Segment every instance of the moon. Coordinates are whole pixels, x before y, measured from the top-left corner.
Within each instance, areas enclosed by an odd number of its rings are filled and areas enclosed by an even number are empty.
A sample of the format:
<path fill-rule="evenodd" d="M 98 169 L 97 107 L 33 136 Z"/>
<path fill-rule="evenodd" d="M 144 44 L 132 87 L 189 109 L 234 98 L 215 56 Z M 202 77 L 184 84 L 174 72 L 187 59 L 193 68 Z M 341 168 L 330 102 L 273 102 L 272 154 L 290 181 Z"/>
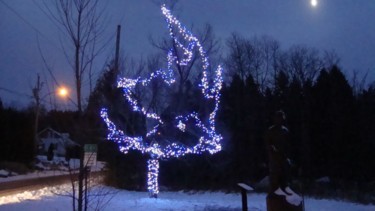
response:
<path fill-rule="evenodd" d="M 312 7 L 316 7 L 318 5 L 318 1 L 316 0 L 311 0 L 311 2 L 310 2 L 312 6 Z"/>

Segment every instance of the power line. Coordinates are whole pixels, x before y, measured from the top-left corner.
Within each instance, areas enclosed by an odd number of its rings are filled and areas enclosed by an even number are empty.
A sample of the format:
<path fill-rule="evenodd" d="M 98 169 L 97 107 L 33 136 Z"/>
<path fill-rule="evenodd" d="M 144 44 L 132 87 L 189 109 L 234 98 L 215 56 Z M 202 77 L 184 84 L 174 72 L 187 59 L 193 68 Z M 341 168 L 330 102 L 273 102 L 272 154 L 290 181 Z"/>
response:
<path fill-rule="evenodd" d="M 24 93 L 21 93 L 7 88 L 1 87 L 0 86 L 0 90 L 7 92 L 13 95 L 22 97 L 27 98 L 31 100 L 35 98 L 32 95 Z M 59 105 L 66 105 L 63 103 L 59 103 L 53 102 L 51 101 L 55 101 L 55 97 L 52 95 L 53 97 L 48 100 L 48 99 L 45 98 L 53 93 L 49 93 L 49 94 L 43 96 L 40 100 L 41 102 L 45 103 L 53 108 Z"/>
<path fill-rule="evenodd" d="M 20 96 L 25 97 L 32 98 L 32 96 L 24 93 L 22 93 L 15 91 L 2 87 L 0 87 L 0 90 L 2 90 L 6 92 L 11 93 L 11 94 Z"/>
<path fill-rule="evenodd" d="M 0 4 L 1 3 L 8 9 L 13 13 L 26 24 L 34 30 L 37 34 L 41 36 L 47 40 L 53 45 L 59 49 L 61 49 L 61 47 L 57 46 L 58 45 L 51 40 L 50 41 L 49 37 L 44 34 L 36 27 L 32 24 L 26 19 L 18 12 L 3 0 L 0 0 Z M 101 51 L 107 48 L 108 43 L 112 41 L 115 36 L 116 32 L 113 32 L 105 41 L 100 50 Z M 13 94 L 26 96 L 31 97 L 30 95 L 22 94 L 16 92 L 5 88 L 0 88 L 3 90 Z M 54 75 L 49 67 L 46 67 L 47 70 L 56 84 L 59 85 L 59 84 Z M 42 51 L 40 47 L 38 35 L 37 37 L 38 49 L 42 56 L 42 59 L 45 65 L 47 64 L 45 59 L 42 53 Z M 102 71 L 98 71 L 100 72 L 94 73 L 94 77 L 96 77 L 101 74 L 99 73 Z M 83 81 L 84 85 L 88 83 L 88 81 Z M 120 22 L 123 20 L 124 16 L 123 14 L 123 16 L 120 21 Z"/>
<path fill-rule="evenodd" d="M 26 19 L 13 8 L 3 0 L 0 0 L 0 4 L 1 3 L 8 9 L 13 13 L 26 24 L 30 27 L 35 31 L 37 36 L 36 38 L 38 45 L 38 49 L 41 55 L 43 61 L 46 65 L 46 62 L 44 56 L 43 56 L 39 41 L 39 39 L 38 35 L 39 35 L 44 38 L 48 41 L 55 47 L 59 49 L 61 49 L 60 47 L 56 45 L 53 41 L 49 39 L 49 37 L 45 35 L 37 28 Z M 58 84 L 53 74 L 47 66 L 47 69 L 56 83 Z M 9 90 L 7 91 L 11 91 L 10 94 L 13 91 Z M 14 91 L 13 94 L 15 94 Z"/>
<path fill-rule="evenodd" d="M 12 12 L 25 23 L 29 26 L 35 31 L 42 36 L 48 40 L 53 43 L 50 39 L 39 30 L 35 27 L 28 21 L 24 18 L 14 9 L 6 3 L 5 4 L 4 0 L 0 0 L 1 3 Z"/>

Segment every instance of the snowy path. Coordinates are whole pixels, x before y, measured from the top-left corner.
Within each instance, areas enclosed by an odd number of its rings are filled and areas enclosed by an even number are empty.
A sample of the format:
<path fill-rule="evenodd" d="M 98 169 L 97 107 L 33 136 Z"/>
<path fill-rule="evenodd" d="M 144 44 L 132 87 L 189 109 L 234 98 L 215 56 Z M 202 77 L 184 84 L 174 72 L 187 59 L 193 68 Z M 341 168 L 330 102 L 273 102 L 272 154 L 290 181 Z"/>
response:
<path fill-rule="evenodd" d="M 148 197 L 148 193 L 144 192 L 125 191 L 107 187 L 101 187 L 96 190 L 101 191 L 111 192 L 104 201 L 111 199 L 108 203 L 103 204 L 104 206 L 99 210 L 110 211 L 241 211 L 241 198 L 239 194 L 227 194 L 219 192 L 199 192 L 195 193 L 177 192 L 161 192 L 158 199 L 152 199 Z M 32 211 L 47 210 L 45 211 L 53 210 L 60 211 L 71 210 L 71 198 L 64 196 L 59 196 L 50 192 L 61 193 L 68 190 L 69 186 L 63 186 L 59 189 L 53 188 L 45 188 L 37 191 L 27 192 L 0 198 L 0 211 L 14 211 L 25 210 Z M 330 200 L 320 200 L 307 198 L 305 202 L 307 211 L 371 211 L 375 210 L 375 205 L 361 205 L 352 203 Z M 266 211 L 265 194 L 249 194 L 248 199 L 249 211 Z M 96 200 L 92 200 L 91 206 L 97 206 Z"/>

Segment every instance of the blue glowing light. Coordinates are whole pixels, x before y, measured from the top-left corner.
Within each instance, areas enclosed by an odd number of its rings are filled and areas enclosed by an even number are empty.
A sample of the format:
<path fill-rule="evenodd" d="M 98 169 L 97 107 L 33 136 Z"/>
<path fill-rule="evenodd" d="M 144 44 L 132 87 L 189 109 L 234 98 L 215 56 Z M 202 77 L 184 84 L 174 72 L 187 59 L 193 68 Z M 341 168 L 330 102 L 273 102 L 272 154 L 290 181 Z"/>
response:
<path fill-rule="evenodd" d="M 207 55 L 200 41 L 175 18 L 164 4 L 161 10 L 166 19 L 171 37 L 178 48 L 183 51 L 183 58 L 178 60 L 175 52 L 171 50 L 167 53 L 167 68 L 154 71 L 147 77 L 143 79 L 139 77 L 135 79 L 123 78 L 118 81 L 118 87 L 123 89 L 125 98 L 131 106 L 134 112 L 138 112 L 149 119 L 156 120 L 157 124 L 147 132 L 146 136 L 129 136 L 115 125 L 109 118 L 107 108 L 101 109 L 101 116 L 105 122 L 109 132 L 107 138 L 117 143 L 121 152 L 126 153 L 130 150 L 139 150 L 144 154 L 148 154 L 152 157 L 148 162 L 148 189 L 152 197 L 159 193 L 157 180 L 159 165 L 159 159 L 164 159 L 172 157 L 179 157 L 188 154 L 199 154 L 206 152 L 213 154 L 221 150 L 221 144 L 222 136 L 216 132 L 215 121 L 220 102 L 220 93 L 223 81 L 222 76 L 222 67 L 218 66 L 214 74 L 210 77 L 208 70 L 209 64 Z M 154 142 L 146 141 L 150 137 L 158 133 L 159 127 L 165 123 L 160 115 L 145 108 L 141 104 L 135 97 L 133 93 L 136 86 L 145 86 L 149 85 L 151 81 L 160 77 L 167 86 L 176 83 L 175 72 L 173 68 L 173 64 L 188 65 L 192 59 L 196 49 L 202 62 L 201 72 L 201 77 L 199 87 L 205 100 L 213 102 L 212 111 L 210 112 L 208 120 L 202 120 L 196 110 L 187 114 L 174 117 L 177 123 L 174 127 L 178 129 L 182 132 L 186 132 L 187 128 L 192 127 L 199 128 L 201 135 L 194 146 L 186 146 L 177 140 L 167 145 L 162 146 Z M 184 45 L 179 39 L 180 38 L 189 44 Z M 176 28 L 178 32 L 172 30 Z M 179 36 L 174 35 L 178 33 Z"/>

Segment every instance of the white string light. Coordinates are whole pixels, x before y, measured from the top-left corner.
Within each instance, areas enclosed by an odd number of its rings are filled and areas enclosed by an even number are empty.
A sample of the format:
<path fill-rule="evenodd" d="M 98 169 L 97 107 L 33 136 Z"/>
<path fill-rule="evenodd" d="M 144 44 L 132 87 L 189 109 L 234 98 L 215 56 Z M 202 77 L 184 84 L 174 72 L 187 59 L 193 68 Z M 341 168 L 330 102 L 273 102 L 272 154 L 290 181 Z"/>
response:
<path fill-rule="evenodd" d="M 200 41 L 176 19 L 166 7 L 162 5 L 161 10 L 166 19 L 171 37 L 174 41 L 177 47 L 181 49 L 183 53 L 183 59 L 177 60 L 177 52 L 170 50 L 167 54 L 167 67 L 165 70 L 161 69 L 151 73 L 147 78 L 143 79 L 139 77 L 135 79 L 123 78 L 118 81 L 118 87 L 123 88 L 125 98 L 132 107 L 134 112 L 139 112 L 149 119 L 156 120 L 158 123 L 147 133 L 145 137 L 140 136 L 134 137 L 126 135 L 122 130 L 118 129 L 114 123 L 109 118 L 107 109 L 103 108 L 101 111 L 101 116 L 105 122 L 109 131 L 107 138 L 117 143 L 121 152 L 126 153 L 130 150 L 139 150 L 142 154 L 148 153 L 152 158 L 148 161 L 148 189 L 151 196 L 157 196 L 159 191 L 157 182 L 159 166 L 159 159 L 164 159 L 172 157 L 179 157 L 188 154 L 199 154 L 206 152 L 213 154 L 221 150 L 221 144 L 222 136 L 216 132 L 215 121 L 220 102 L 220 91 L 223 83 L 222 74 L 222 67 L 218 66 L 212 81 L 210 84 L 208 69 L 209 65 L 208 58 Z M 134 96 L 134 90 L 137 85 L 144 86 L 149 85 L 151 81 L 157 78 L 161 78 L 168 86 L 176 82 L 174 69 L 172 68 L 174 63 L 182 66 L 187 65 L 191 62 L 195 48 L 199 51 L 199 56 L 202 62 L 202 77 L 199 86 L 206 101 L 213 101 L 213 108 L 207 121 L 201 120 L 198 113 L 194 111 L 184 116 L 176 116 L 175 119 L 178 123 L 174 126 L 184 133 L 190 127 L 197 127 L 201 132 L 201 136 L 199 137 L 195 146 L 186 146 L 177 140 L 164 140 L 170 143 L 164 147 L 153 141 L 152 136 L 156 135 L 160 126 L 164 124 L 163 119 L 157 114 L 149 111 L 140 105 L 138 101 Z M 186 47 L 179 39 L 180 36 L 187 43 Z M 177 29 L 178 38 L 173 29 Z M 193 126 L 190 122 L 194 122 Z"/>

